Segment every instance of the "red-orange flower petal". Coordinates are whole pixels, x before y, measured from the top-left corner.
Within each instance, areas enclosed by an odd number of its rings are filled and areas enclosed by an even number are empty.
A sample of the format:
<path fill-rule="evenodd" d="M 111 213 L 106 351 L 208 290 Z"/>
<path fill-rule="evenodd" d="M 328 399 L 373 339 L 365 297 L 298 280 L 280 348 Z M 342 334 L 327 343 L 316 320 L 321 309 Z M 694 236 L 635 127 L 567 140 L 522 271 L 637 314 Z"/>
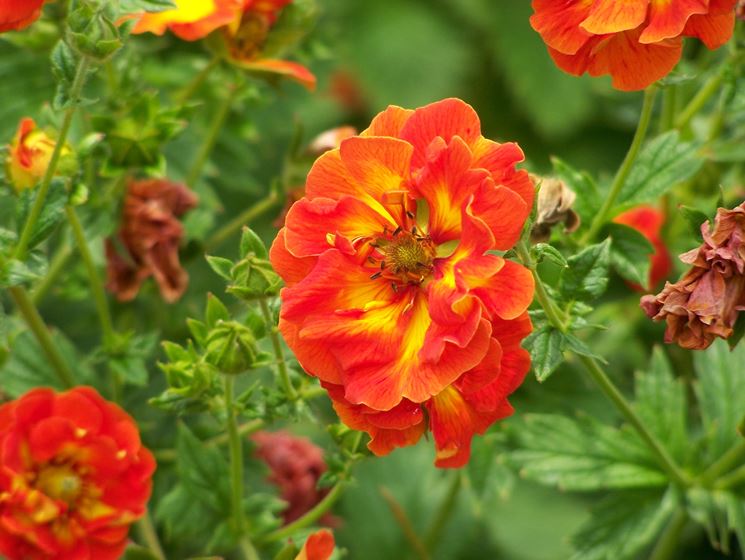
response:
<path fill-rule="evenodd" d="M 304 544 L 299 554 L 297 555 L 295 560 L 328 560 L 331 556 L 335 547 L 335 541 L 332 532 L 326 529 L 322 529 L 310 535 Z"/>
<path fill-rule="evenodd" d="M 649 289 L 654 290 L 660 282 L 666 279 L 672 271 L 672 258 L 661 236 L 661 231 L 665 221 L 664 213 L 654 206 L 638 206 L 615 217 L 613 221 L 633 228 L 640 232 L 654 247 L 654 252 L 649 256 L 651 264 L 648 285 L 644 287 L 633 285 L 636 290 L 643 291 Z"/>
<path fill-rule="evenodd" d="M 133 29 L 133 33 L 138 34 L 147 32 L 162 35 L 169 30 L 182 39 L 188 41 L 194 41 L 204 38 L 213 31 L 231 23 L 237 16 L 241 8 L 242 0 L 175 0 L 176 8 L 156 13 L 145 13 L 140 16 Z"/>
<path fill-rule="evenodd" d="M 79 387 L 58 395 L 48 389 L 35 389 L 18 399 L 0 407 L 0 553 L 10 560 L 32 559 L 45 560 L 51 559 L 76 560 L 85 558 L 118 559 L 123 554 L 129 525 L 143 514 L 151 489 L 151 477 L 156 465 L 149 451 L 141 446 L 137 429 L 132 419 L 116 405 L 105 401 L 92 388 Z"/>
<path fill-rule="evenodd" d="M 45 0 L 0 0 L 0 32 L 23 29 L 39 18 Z"/>

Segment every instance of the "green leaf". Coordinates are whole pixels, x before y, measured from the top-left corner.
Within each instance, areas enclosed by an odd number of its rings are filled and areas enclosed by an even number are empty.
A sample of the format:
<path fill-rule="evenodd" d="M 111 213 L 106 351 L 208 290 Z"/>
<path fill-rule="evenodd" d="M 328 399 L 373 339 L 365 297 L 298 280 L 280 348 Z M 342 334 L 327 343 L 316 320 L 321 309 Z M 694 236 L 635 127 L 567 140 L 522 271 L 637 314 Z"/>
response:
<path fill-rule="evenodd" d="M 546 325 L 532 332 L 523 342 L 523 347 L 530 352 L 532 366 L 538 381 L 543 382 L 550 376 L 563 361 L 563 352 L 565 345 L 565 339 L 562 333 L 551 326 Z"/>
<path fill-rule="evenodd" d="M 601 356 L 597 354 L 582 341 L 571 333 L 566 333 L 563 335 L 565 340 L 564 344 L 564 348 L 571 351 L 576 354 L 593 358 L 605 364 L 608 362 Z"/>
<path fill-rule="evenodd" d="M 244 226 L 240 243 L 240 254 L 242 259 L 252 255 L 260 259 L 268 259 L 268 253 L 265 245 L 261 238 L 251 229 Z"/>
<path fill-rule="evenodd" d="M 567 262 L 569 266 L 562 271 L 561 280 L 561 292 L 564 299 L 569 300 L 575 299 L 585 301 L 594 299 L 602 295 L 608 284 L 608 271 L 610 259 L 610 240 L 606 239 L 602 243 L 589 246 L 580 253 L 569 258 Z"/>
<path fill-rule="evenodd" d="M 554 156 L 551 160 L 553 165 L 554 175 L 561 180 L 573 191 L 578 195 L 573 206 L 574 210 L 579 214 L 583 224 L 589 224 L 602 205 L 602 201 L 598 187 L 595 181 L 588 173 L 575 170 L 569 164 Z"/>
<path fill-rule="evenodd" d="M 64 389 L 39 344 L 30 332 L 26 331 L 18 335 L 12 342 L 10 357 L 0 371 L 0 387 L 4 392 L 13 397 L 18 397 L 33 388 L 43 386 Z M 53 338 L 59 352 L 70 367 L 77 383 L 81 384 L 90 383 L 95 377 L 86 362 L 80 358 L 75 348 L 61 332 L 53 331 Z"/>
<path fill-rule="evenodd" d="M 206 256 L 206 260 L 213 271 L 224 279 L 230 281 L 231 279 L 231 270 L 233 267 L 233 262 L 230 260 L 225 258 L 213 256 Z"/>
<path fill-rule="evenodd" d="M 567 266 L 567 261 L 560 251 L 551 245 L 546 243 L 538 243 L 531 248 L 531 252 L 534 262 L 539 263 L 547 260 L 563 268 Z"/>
<path fill-rule="evenodd" d="M 732 335 L 727 339 L 728 344 L 731 350 L 735 349 L 745 335 L 745 313 L 740 313 L 735 323 Z"/>
<path fill-rule="evenodd" d="M 680 205 L 678 208 L 681 214 L 688 224 L 691 231 L 695 239 L 701 239 L 701 226 L 710 219 L 703 211 L 684 205 Z"/>
<path fill-rule="evenodd" d="M 707 448 L 710 461 L 718 458 L 736 442 L 739 436 L 736 429 L 745 409 L 745 376 L 743 372 L 745 361 L 745 345 L 740 345 L 731 352 L 725 340 L 717 339 L 706 351 L 694 353 L 694 364 L 697 376 L 695 391 L 699 402 L 705 433 L 709 441 Z"/>
<path fill-rule="evenodd" d="M 638 231 L 625 225 L 612 223 L 608 225 L 609 235 L 612 241 L 610 258 L 612 266 L 620 276 L 629 281 L 644 287 L 649 287 L 650 256 L 654 251 L 653 245 Z"/>
<path fill-rule="evenodd" d="M 140 546 L 131 545 L 127 547 L 124 555 L 123 560 L 157 560 L 160 558 L 148 549 Z"/>
<path fill-rule="evenodd" d="M 629 207 L 640 203 L 654 201 L 677 185 L 693 176 L 701 167 L 704 161 L 698 152 L 698 144 L 691 142 L 682 142 L 678 131 L 670 131 L 655 138 L 646 144 L 642 150 L 618 198 L 617 204 L 621 207 Z"/>
<path fill-rule="evenodd" d="M 690 448 L 690 442 L 687 430 L 687 407 L 685 386 L 674 377 L 671 366 L 662 348 L 655 347 L 649 364 L 645 373 L 637 373 L 635 385 L 636 397 L 634 406 L 644 423 L 658 438 L 677 461 L 683 462 Z"/>
<path fill-rule="evenodd" d="M 153 13 L 160 12 L 176 8 L 177 7 L 173 0 L 120 0 L 120 14 L 131 14 L 141 12 L 148 12 Z"/>
<path fill-rule="evenodd" d="M 180 480 L 188 494 L 202 504 L 217 512 L 228 511 L 230 506 L 230 496 L 228 466 L 219 447 L 210 447 L 193 435 L 189 429 L 183 424 L 179 424 L 177 440 L 178 470 Z"/>
<path fill-rule="evenodd" d="M 219 321 L 226 321 L 230 320 L 230 314 L 226 306 L 222 303 L 218 297 L 211 293 L 208 293 L 206 312 L 206 323 L 210 329 L 214 328 Z"/>
<path fill-rule="evenodd" d="M 674 493 L 670 490 L 663 496 L 649 492 L 627 493 L 609 496 L 593 509 L 591 518 L 572 539 L 576 551 L 571 560 L 629 560 L 637 558 L 640 553 L 653 543 L 669 521 L 678 506 Z"/>
<path fill-rule="evenodd" d="M 68 200 L 68 195 L 63 181 L 59 179 L 54 179 L 50 186 L 41 212 L 34 226 L 28 245 L 29 249 L 35 247 L 50 235 L 64 218 L 65 212 L 64 208 Z M 38 194 L 39 189 L 29 189 L 22 192 L 19 202 L 17 222 L 20 228 L 24 227 L 28 216 Z"/>
<path fill-rule="evenodd" d="M 523 422 L 511 424 L 510 429 L 516 441 L 516 450 L 508 454 L 508 461 L 520 470 L 521 476 L 545 485 L 556 486 L 561 490 L 590 491 L 605 489 L 646 488 L 661 487 L 667 485 L 667 477 L 657 469 L 645 445 L 638 438 L 635 433 L 606 426 L 588 416 L 571 419 L 563 416 L 547 414 L 523 415 Z"/>

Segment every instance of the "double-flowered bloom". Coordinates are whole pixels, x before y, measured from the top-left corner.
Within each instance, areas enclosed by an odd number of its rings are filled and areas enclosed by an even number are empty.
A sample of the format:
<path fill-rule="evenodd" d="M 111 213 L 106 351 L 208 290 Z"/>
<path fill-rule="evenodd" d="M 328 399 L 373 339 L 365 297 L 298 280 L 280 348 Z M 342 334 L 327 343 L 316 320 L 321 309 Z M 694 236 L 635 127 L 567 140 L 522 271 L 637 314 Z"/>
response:
<path fill-rule="evenodd" d="M 610 75 L 613 79 L 613 86 L 622 90 L 640 90 L 668 74 L 681 58 L 684 37 L 697 37 L 710 49 L 717 49 L 728 41 L 734 30 L 736 0 L 533 0 L 534 15 L 530 18 L 532 26 L 541 35 L 557 65 L 565 71 L 579 76 L 588 71 L 591 76 Z"/>
<path fill-rule="evenodd" d="M 0 0 L 0 32 L 10 31 L 23 29 L 39 18 L 45 0 Z"/>
<path fill-rule="evenodd" d="M 414 444 L 429 427 L 437 447 L 437 466 L 462 467 L 469 458 L 471 437 L 512 412 L 506 397 L 518 387 L 529 367 L 529 356 L 519 343 L 532 329 L 526 311 L 533 297 L 533 278 L 527 269 L 498 255 L 516 243 L 533 204 L 534 187 L 527 173 L 514 167 L 523 160 L 523 152 L 513 143 L 498 144 L 481 136 L 479 118 L 469 104 L 451 98 L 413 111 L 391 106 L 376 117 L 368 129 L 321 156 L 308 175 L 305 197 L 292 206 L 271 251 L 271 261 L 288 286 L 283 290 L 280 330 L 306 371 L 322 380 L 341 419 L 351 427 L 371 434 L 370 450 L 384 455 L 394 448 Z"/>
<path fill-rule="evenodd" d="M 79 387 L 57 395 L 50 389 L 34 389 L 15 401 L 0 406 L 0 554 L 9 560 L 117 560 L 123 556 L 130 524 L 143 515 L 151 490 L 151 479 L 155 464 L 151 454 L 141 444 L 136 424 L 121 408 L 104 400 L 94 389 Z"/>

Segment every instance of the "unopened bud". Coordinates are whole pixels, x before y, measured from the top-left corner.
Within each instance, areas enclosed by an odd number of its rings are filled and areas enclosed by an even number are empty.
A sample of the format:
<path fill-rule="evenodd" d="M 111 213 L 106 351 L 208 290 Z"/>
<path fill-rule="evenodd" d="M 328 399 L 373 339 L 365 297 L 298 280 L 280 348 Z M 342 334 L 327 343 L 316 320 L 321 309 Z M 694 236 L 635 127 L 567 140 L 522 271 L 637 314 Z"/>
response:
<path fill-rule="evenodd" d="M 206 341 L 206 351 L 205 358 L 208 363 L 224 374 L 234 375 L 242 373 L 253 367 L 256 362 L 258 352 L 255 339 L 250 329 L 235 321 L 221 321 L 209 334 Z"/>

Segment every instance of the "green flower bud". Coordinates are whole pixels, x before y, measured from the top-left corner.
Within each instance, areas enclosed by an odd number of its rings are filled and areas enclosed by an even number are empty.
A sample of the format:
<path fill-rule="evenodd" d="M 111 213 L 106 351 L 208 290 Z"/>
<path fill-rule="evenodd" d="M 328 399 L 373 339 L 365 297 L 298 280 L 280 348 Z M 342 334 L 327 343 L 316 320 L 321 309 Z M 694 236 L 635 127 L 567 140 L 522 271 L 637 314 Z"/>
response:
<path fill-rule="evenodd" d="M 205 361 L 224 374 L 240 374 L 253 367 L 257 360 L 258 351 L 255 339 L 250 329 L 235 321 L 219 321 L 209 334 L 206 340 L 206 346 Z"/>
<path fill-rule="evenodd" d="M 227 289 L 228 293 L 247 301 L 269 297 L 277 295 L 282 285 L 282 279 L 273 271 L 270 261 L 252 256 L 250 256 L 237 263 L 232 272 L 233 282 Z"/>

